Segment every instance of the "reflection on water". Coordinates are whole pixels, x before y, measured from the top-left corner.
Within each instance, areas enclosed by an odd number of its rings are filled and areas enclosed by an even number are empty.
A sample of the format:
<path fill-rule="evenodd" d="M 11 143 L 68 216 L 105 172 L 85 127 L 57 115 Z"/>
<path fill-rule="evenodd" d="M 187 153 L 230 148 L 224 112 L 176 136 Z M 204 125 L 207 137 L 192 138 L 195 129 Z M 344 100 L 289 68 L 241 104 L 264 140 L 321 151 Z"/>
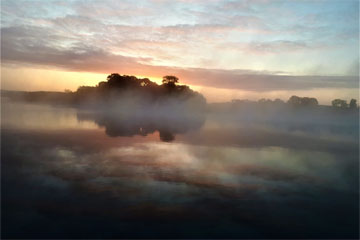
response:
<path fill-rule="evenodd" d="M 151 119 L 133 117 L 129 123 L 126 118 L 91 114 L 77 111 L 73 109 L 11 105 L 11 108 L 2 107 L 2 229 L 4 237 L 31 238 L 231 238 L 356 238 L 358 229 L 358 141 L 352 137 L 346 138 L 343 134 L 337 138 L 335 134 L 316 136 L 299 132 L 281 131 L 268 125 L 261 126 L 238 122 L 226 125 L 211 116 L 204 122 L 188 123 L 176 128 L 180 122 L 168 121 L 161 123 Z M 163 130 L 177 135 L 172 143 L 159 141 Z"/>
<path fill-rule="evenodd" d="M 2 128 L 6 127 L 25 128 L 48 129 L 81 128 L 97 128 L 97 125 L 92 121 L 85 121 L 79 122 L 76 117 L 77 110 L 75 109 L 60 107 L 53 107 L 49 105 L 41 104 L 30 104 L 26 103 L 12 102 L 6 98 L 1 98 L 1 122 Z"/>
<path fill-rule="evenodd" d="M 174 116 L 170 114 L 161 116 L 154 114 L 132 114 L 120 112 L 121 113 L 107 112 L 90 112 L 78 111 L 77 115 L 78 121 L 86 120 L 95 122 L 98 125 L 105 128 L 105 133 L 109 136 L 113 137 L 126 136 L 132 136 L 137 135 L 146 136 L 155 132 L 158 131 L 161 140 L 165 142 L 170 142 L 176 139 L 174 135 L 198 129 L 204 124 L 205 116 L 201 114 L 195 116 L 191 115 L 183 116 L 185 115 L 180 115 Z"/>

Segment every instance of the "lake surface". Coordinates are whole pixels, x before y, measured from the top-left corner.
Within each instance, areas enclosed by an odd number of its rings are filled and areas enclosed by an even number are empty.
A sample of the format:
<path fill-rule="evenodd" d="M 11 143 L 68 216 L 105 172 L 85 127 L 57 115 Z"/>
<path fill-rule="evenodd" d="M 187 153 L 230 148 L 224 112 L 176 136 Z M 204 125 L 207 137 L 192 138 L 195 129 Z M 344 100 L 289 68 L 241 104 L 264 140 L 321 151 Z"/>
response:
<path fill-rule="evenodd" d="M 261 121 L 253 121 L 259 117 L 239 113 L 227 115 L 210 112 L 202 119 L 188 124 L 169 118 L 161 123 L 154 118 L 148 119 L 142 115 L 114 118 L 95 115 L 84 110 L 44 105 L 17 103 L 2 99 L 1 130 L 2 196 L 2 234 L 4 238 L 357 238 L 359 217 L 359 131 L 357 115 L 316 118 L 304 120 L 265 118 Z"/>

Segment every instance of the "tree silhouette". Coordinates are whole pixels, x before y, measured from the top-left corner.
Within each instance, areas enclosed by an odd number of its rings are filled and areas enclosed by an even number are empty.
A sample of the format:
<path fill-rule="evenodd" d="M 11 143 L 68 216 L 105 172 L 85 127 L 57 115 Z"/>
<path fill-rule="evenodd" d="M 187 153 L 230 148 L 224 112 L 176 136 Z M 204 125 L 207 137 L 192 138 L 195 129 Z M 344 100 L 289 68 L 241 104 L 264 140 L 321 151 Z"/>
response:
<path fill-rule="evenodd" d="M 357 107 L 357 102 L 356 104 L 357 100 L 355 99 L 351 99 L 349 106 L 350 109 L 356 109 Z"/>
<path fill-rule="evenodd" d="M 318 103 L 317 99 L 314 98 L 304 97 L 301 100 L 301 104 L 304 106 L 313 106 L 318 105 Z"/>
<path fill-rule="evenodd" d="M 168 85 L 174 85 L 175 87 L 176 82 L 177 84 L 179 79 L 175 76 L 171 75 L 167 75 L 163 77 L 162 83 Z"/>
<path fill-rule="evenodd" d="M 291 96 L 287 103 L 292 105 L 295 106 L 314 106 L 318 105 L 318 102 L 316 98 L 303 97 L 293 96 Z"/>
<path fill-rule="evenodd" d="M 273 103 L 278 104 L 283 104 L 286 103 L 282 100 L 278 98 L 276 98 L 273 102 Z"/>
<path fill-rule="evenodd" d="M 39 102 L 45 102 L 71 104 L 87 108 L 98 108 L 100 103 L 106 103 L 107 106 L 116 106 L 114 105 L 124 106 L 129 102 L 138 104 L 136 107 L 142 107 L 149 104 L 157 105 L 165 103 L 169 106 L 177 107 L 183 105 L 193 109 L 197 108 L 202 111 L 206 105 L 206 99 L 199 93 L 191 89 L 185 85 L 176 85 L 179 80 L 176 76 L 168 75 L 163 77 L 163 84 L 159 85 L 147 78 L 137 78 L 136 76 L 122 75 L 114 72 L 107 76 L 106 81 L 101 81 L 95 86 L 81 86 L 74 92 L 68 91 L 59 93 L 43 92 L 34 92 L 24 93 L 24 98 L 26 101 Z M 126 102 L 117 101 L 124 99 L 129 100 Z M 133 106 L 131 103 L 127 106 Z"/>
<path fill-rule="evenodd" d="M 78 88 L 78 90 L 71 95 L 74 103 L 77 104 L 85 100 L 103 100 L 108 101 L 124 94 L 125 95 L 129 93 L 138 98 L 144 104 L 151 102 L 163 101 L 165 98 L 170 96 L 177 99 L 181 102 L 192 98 L 195 105 L 205 106 L 206 102 L 205 98 L 200 94 L 190 89 L 189 86 L 183 85 L 175 85 L 179 81 L 178 77 L 171 75 L 163 76 L 163 85 L 159 85 L 156 83 L 151 81 L 147 78 L 137 78 L 136 76 L 122 75 L 117 73 L 113 73 L 107 76 L 107 81 L 99 82 L 96 87 L 91 87 L 83 86 Z"/>
<path fill-rule="evenodd" d="M 174 140 L 175 138 L 175 136 L 170 131 L 164 130 L 159 130 L 159 135 L 161 140 L 165 142 L 170 142 Z"/>
<path fill-rule="evenodd" d="M 271 99 L 267 99 L 263 98 L 257 101 L 260 103 L 263 104 L 269 103 L 272 103 L 272 100 Z"/>
<path fill-rule="evenodd" d="M 113 73 L 107 76 L 107 84 L 109 88 L 113 89 L 117 88 L 119 89 L 132 87 L 133 88 L 139 86 L 140 82 L 138 80 L 135 76 L 121 75 L 120 75 L 117 73 Z"/>
<path fill-rule="evenodd" d="M 348 106 L 347 102 L 346 100 L 338 99 L 334 99 L 332 102 L 332 106 L 338 108 L 347 108 Z"/>
<path fill-rule="evenodd" d="M 289 100 L 288 99 L 287 103 L 292 105 L 297 106 L 301 105 L 301 98 L 297 96 L 291 96 Z"/>

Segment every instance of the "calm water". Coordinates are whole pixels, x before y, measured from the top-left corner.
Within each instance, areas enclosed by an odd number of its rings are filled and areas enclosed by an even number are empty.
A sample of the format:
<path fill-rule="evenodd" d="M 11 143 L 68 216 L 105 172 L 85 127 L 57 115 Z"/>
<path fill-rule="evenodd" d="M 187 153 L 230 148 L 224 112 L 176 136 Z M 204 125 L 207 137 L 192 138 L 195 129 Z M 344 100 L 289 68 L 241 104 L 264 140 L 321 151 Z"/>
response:
<path fill-rule="evenodd" d="M 353 238 L 358 237 L 359 197 L 359 163 L 358 118 L 354 115 L 346 117 L 336 116 L 324 120 L 314 117 L 311 123 L 292 119 L 257 121 L 244 114 L 226 116 L 222 114 L 209 113 L 202 119 L 190 123 L 169 118 L 162 122 L 139 115 L 130 117 L 121 115 L 114 118 L 101 116 L 75 109 L 8 102 L 3 99 L 1 121 L 2 205 L 2 237 L 29 238 Z"/>

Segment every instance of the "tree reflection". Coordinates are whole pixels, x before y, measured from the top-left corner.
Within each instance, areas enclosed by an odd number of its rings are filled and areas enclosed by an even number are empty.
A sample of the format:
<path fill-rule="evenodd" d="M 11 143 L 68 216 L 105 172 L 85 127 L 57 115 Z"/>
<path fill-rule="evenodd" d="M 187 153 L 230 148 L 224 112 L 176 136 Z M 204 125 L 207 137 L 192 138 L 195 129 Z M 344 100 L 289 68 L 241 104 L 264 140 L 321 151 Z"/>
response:
<path fill-rule="evenodd" d="M 77 119 L 80 121 L 92 121 L 100 127 L 104 127 L 107 135 L 111 137 L 126 137 L 138 135 L 142 136 L 146 136 L 157 131 L 159 132 L 160 140 L 166 142 L 170 142 L 175 140 L 175 134 L 181 134 L 201 128 L 205 121 L 205 114 L 201 113 L 197 114 L 185 114 L 181 116 L 172 114 L 157 116 L 144 113 L 138 113 L 134 114 L 117 112 L 118 113 L 110 112 L 95 112 L 93 111 L 89 112 L 77 111 Z"/>

